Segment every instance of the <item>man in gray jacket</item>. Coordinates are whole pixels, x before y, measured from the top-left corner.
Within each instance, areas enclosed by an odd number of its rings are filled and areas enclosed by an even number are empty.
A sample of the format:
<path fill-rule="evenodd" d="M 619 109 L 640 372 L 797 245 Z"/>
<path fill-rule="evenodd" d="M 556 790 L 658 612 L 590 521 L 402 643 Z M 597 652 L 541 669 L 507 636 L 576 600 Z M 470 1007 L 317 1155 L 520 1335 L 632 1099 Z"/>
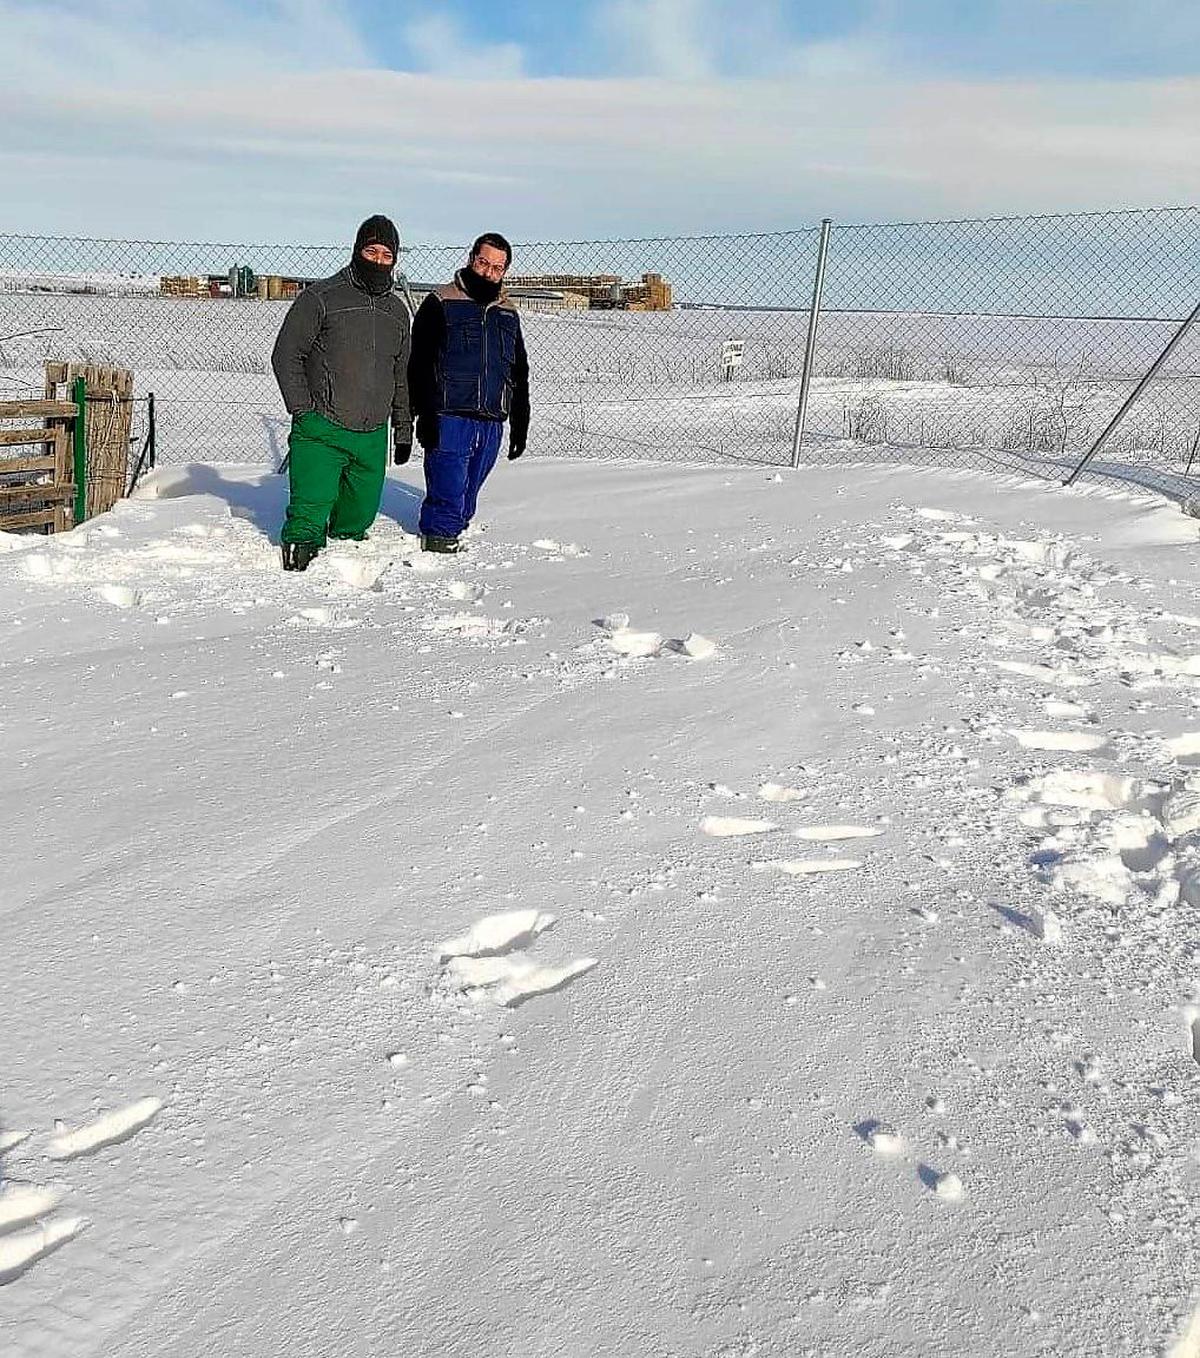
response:
<path fill-rule="evenodd" d="M 272 364 L 292 425 L 289 437 L 290 498 L 281 535 L 283 569 L 304 571 L 329 538 L 362 540 L 378 512 L 387 466 L 389 413 L 397 463 L 407 461 L 413 441 L 406 372 L 410 346 L 410 317 L 402 299 L 393 293 L 393 271 L 399 250 L 398 230 L 386 216 L 374 215 L 360 225 L 349 265 L 331 278 L 308 285 L 288 310 L 273 350 Z"/>

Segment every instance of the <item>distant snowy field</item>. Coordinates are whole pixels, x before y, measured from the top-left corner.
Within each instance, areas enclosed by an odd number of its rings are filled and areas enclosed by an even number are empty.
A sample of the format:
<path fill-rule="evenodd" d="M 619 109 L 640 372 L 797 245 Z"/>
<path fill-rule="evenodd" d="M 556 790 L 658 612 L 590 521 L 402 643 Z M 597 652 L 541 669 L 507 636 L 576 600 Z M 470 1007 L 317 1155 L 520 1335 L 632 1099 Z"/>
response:
<path fill-rule="evenodd" d="M 872 468 L 771 472 L 544 460 L 500 465 L 468 556 L 430 561 L 415 550 L 416 478 L 393 479 L 370 543 L 328 551 L 305 576 L 284 576 L 273 545 L 284 485 L 259 469 L 168 468 L 112 513 L 56 539 L 0 536 L 0 754 L 5 782 L 0 1120 L 0 1330 L 5 1358 L 426 1355 L 693 1355 L 697 1358 L 1196 1355 L 1200 1162 L 1200 524 L 1163 502 L 970 474 Z"/>
<path fill-rule="evenodd" d="M 1083 452 L 1170 337 L 1173 323 L 885 312 L 862 314 L 831 312 L 824 316 L 807 428 L 814 438 L 854 438 L 865 451 L 882 445 L 1010 450 L 1009 466 L 1025 456 L 1040 464 L 1064 441 L 1068 456 Z M 807 313 L 712 309 L 652 313 L 525 314 L 534 396 L 533 451 L 555 454 L 789 463 L 808 320 Z M 287 422 L 270 369 L 270 352 L 288 303 L 123 296 L 5 294 L 0 287 L 0 389 L 15 394 L 39 388 L 45 357 L 130 365 L 138 394 L 156 393 L 162 460 L 259 461 L 277 466 L 285 448 Z M 1200 434 L 1200 340 L 1197 334 L 1133 411 L 1111 446 L 1131 459 L 1181 471 Z M 727 338 L 745 341 L 745 363 L 731 382 L 722 381 L 721 349 Z"/>

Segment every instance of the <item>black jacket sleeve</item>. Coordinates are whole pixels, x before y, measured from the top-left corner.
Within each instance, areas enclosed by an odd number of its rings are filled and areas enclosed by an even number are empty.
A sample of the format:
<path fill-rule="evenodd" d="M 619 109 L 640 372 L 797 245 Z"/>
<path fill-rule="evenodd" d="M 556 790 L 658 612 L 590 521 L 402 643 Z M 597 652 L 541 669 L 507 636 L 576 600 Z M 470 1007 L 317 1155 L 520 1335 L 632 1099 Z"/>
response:
<path fill-rule="evenodd" d="M 402 318 L 404 331 L 403 344 L 396 357 L 394 367 L 394 388 L 392 408 L 392 424 L 396 442 L 412 444 L 412 417 L 410 407 L 407 367 L 411 354 L 411 334 L 408 314 L 406 310 Z"/>
<path fill-rule="evenodd" d="M 527 440 L 530 418 L 529 369 L 527 354 L 521 329 L 518 321 L 516 350 L 511 372 L 512 388 L 512 400 L 510 412 L 510 439 L 523 447 Z"/>
<path fill-rule="evenodd" d="M 272 365 L 287 411 L 293 415 L 314 409 L 315 403 L 309 384 L 305 362 L 317 339 L 324 317 L 324 308 L 318 294 L 312 290 L 304 290 L 289 307 L 278 335 L 272 354 Z"/>
<path fill-rule="evenodd" d="M 409 400 L 413 418 L 438 415 L 440 406 L 438 376 L 443 356 L 447 333 L 445 314 L 440 298 L 430 293 L 417 309 L 412 328 L 410 356 L 408 362 L 408 386 Z"/>

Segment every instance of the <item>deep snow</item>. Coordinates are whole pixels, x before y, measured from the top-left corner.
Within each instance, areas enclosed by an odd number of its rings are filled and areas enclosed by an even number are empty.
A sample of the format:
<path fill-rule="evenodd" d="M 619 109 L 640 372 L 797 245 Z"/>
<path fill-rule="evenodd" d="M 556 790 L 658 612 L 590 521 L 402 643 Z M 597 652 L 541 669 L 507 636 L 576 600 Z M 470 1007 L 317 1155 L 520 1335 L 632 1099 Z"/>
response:
<path fill-rule="evenodd" d="M 329 551 L 306 576 L 284 576 L 269 538 L 283 507 L 279 478 L 203 467 L 157 474 L 142 497 L 57 540 L 0 536 L 0 727 L 5 811 L 0 1309 L 5 1355 L 266 1355 L 877 1355 L 1194 1354 L 1200 1155 L 1200 525 L 1164 502 L 966 474 L 854 468 L 799 473 L 534 461 L 503 467 L 486 490 L 485 523 L 465 558 L 430 561 L 415 551 L 412 481 L 392 481 L 371 543 Z"/>

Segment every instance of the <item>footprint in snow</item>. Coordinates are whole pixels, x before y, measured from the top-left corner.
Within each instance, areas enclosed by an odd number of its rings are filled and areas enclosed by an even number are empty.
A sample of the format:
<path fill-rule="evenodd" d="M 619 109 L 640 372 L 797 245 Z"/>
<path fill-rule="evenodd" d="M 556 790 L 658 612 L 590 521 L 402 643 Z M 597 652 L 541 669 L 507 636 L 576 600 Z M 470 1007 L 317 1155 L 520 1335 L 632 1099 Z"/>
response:
<path fill-rule="evenodd" d="M 343 556 L 335 555 L 326 555 L 326 564 L 338 580 L 347 585 L 361 590 L 378 592 L 381 588 L 383 578 L 390 566 L 390 560 L 377 558 Z"/>

